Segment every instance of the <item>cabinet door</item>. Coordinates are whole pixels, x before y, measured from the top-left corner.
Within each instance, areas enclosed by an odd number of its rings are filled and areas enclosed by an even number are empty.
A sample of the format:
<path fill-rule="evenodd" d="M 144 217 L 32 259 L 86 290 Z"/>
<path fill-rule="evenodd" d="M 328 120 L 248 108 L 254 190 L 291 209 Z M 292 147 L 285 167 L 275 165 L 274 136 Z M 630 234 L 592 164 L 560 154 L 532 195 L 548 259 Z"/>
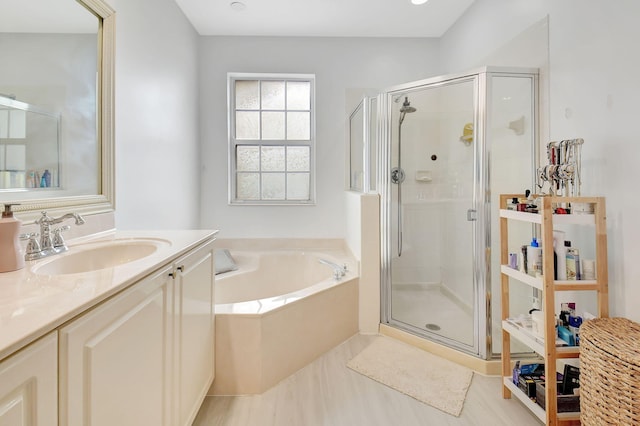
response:
<path fill-rule="evenodd" d="M 193 420 L 214 378 L 214 308 L 213 304 L 214 294 L 214 280 L 213 245 L 211 243 L 177 261 L 175 265 L 179 272 L 176 277 L 175 294 L 175 326 L 177 343 L 175 356 L 176 362 L 176 401 L 178 406 L 176 410 L 178 417 L 175 425 L 189 425 Z"/>
<path fill-rule="evenodd" d="M 0 426 L 53 426 L 58 424 L 57 371 L 57 333 L 53 332 L 8 358 L 0 363 Z"/>
<path fill-rule="evenodd" d="M 170 425 L 170 381 L 171 374 L 169 357 L 172 338 L 170 315 L 173 280 L 168 276 L 172 268 L 166 267 L 85 314 L 60 330 L 60 417 L 62 425 L 81 426 Z"/>

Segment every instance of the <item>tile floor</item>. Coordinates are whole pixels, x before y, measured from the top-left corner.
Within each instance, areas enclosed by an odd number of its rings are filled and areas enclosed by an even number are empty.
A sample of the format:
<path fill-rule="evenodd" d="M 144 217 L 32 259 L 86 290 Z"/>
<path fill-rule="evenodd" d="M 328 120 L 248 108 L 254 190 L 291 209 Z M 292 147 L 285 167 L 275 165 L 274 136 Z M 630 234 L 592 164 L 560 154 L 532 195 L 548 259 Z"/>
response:
<path fill-rule="evenodd" d="M 438 426 L 442 425 L 491 426 L 538 426 L 542 424 L 516 399 L 505 400 L 501 397 L 500 377 L 488 377 L 475 373 L 460 417 L 454 417 L 385 386 L 347 368 L 346 363 L 367 346 L 376 337 L 369 335 L 356 335 L 260 395 L 233 397 L 206 397 L 193 426 L 233 425 L 244 426 L 384 426 Z"/>

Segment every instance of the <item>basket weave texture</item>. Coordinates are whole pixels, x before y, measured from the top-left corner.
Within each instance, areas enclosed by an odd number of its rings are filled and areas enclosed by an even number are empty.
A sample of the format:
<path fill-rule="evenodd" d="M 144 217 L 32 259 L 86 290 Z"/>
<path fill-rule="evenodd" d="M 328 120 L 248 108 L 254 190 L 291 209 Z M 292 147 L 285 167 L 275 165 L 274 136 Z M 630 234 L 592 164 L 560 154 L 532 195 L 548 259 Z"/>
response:
<path fill-rule="evenodd" d="M 640 425 L 640 325 L 625 318 L 600 318 L 587 321 L 580 328 L 580 398 L 581 424 L 589 426 L 618 425 Z"/>

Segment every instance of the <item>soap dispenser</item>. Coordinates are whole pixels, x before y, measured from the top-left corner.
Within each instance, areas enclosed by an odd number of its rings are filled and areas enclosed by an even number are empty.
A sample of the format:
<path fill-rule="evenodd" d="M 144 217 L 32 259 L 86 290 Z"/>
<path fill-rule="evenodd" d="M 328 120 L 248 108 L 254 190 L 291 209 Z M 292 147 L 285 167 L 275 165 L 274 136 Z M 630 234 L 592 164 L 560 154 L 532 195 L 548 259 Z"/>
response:
<path fill-rule="evenodd" d="M 18 270 L 26 266 L 19 239 L 21 222 L 14 217 L 10 206 L 17 204 L 5 204 L 0 221 L 0 272 L 6 272 Z"/>

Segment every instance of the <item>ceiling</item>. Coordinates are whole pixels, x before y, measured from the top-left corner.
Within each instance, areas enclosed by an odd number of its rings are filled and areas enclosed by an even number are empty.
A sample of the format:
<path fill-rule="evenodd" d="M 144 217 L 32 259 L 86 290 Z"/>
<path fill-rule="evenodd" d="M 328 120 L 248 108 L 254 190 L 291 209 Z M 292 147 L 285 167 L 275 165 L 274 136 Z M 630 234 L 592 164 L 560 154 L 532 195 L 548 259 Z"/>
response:
<path fill-rule="evenodd" d="M 424 5 L 414 5 L 408 0 L 175 0 L 200 35 L 269 36 L 369 37 L 441 37 L 475 0 L 430 0 Z"/>

